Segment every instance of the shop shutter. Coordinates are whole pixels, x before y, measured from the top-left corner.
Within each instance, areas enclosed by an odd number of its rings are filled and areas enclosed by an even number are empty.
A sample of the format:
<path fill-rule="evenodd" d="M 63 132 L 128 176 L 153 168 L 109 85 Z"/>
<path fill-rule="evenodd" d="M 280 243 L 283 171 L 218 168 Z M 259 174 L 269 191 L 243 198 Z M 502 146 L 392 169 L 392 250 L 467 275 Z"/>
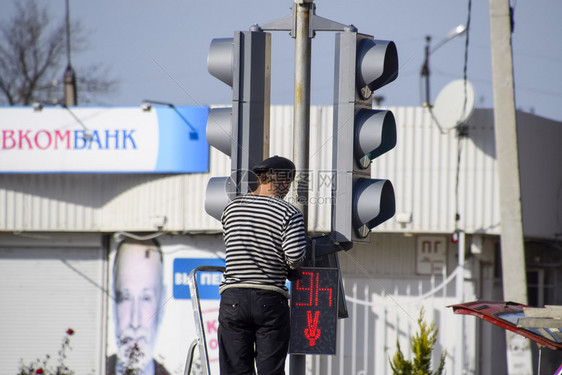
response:
<path fill-rule="evenodd" d="M 21 360 L 26 364 L 38 359 L 43 360 L 50 354 L 49 364 L 53 367 L 57 365 L 62 343 L 68 329 L 72 329 L 75 333 L 70 338 L 71 350 L 67 350 L 64 363 L 77 374 L 100 374 L 104 372 L 105 324 L 106 309 L 105 305 L 106 283 L 106 252 L 99 241 L 98 247 L 73 246 L 66 243 L 61 247 L 55 247 L 42 245 L 0 247 L 0 366 L 2 373 L 16 374 Z"/>

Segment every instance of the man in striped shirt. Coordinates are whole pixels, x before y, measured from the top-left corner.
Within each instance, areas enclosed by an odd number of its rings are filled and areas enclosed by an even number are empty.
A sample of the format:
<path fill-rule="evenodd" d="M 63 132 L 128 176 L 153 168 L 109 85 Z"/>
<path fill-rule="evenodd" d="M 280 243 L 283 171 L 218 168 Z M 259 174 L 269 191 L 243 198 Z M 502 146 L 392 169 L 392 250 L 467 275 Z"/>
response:
<path fill-rule="evenodd" d="M 294 176 L 295 166 L 290 160 L 277 156 L 265 160 L 254 168 L 259 184 L 257 189 L 251 193 L 235 197 L 222 214 L 223 231 L 226 249 L 226 270 L 219 290 L 221 294 L 218 335 L 220 371 L 222 375 L 254 374 L 254 358 L 258 374 L 276 375 L 284 374 L 285 360 L 288 352 L 290 329 L 290 314 L 288 304 L 288 291 L 285 285 L 289 269 L 297 269 L 304 259 L 306 246 L 305 227 L 302 213 L 283 199 L 288 192 Z"/>

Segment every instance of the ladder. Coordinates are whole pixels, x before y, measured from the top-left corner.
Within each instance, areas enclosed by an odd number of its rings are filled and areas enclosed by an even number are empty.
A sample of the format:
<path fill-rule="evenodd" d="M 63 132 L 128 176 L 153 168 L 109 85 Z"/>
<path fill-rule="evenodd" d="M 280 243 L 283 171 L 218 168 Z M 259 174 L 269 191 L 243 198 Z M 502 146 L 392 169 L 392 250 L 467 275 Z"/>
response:
<path fill-rule="evenodd" d="M 197 337 L 191 344 L 189 348 L 184 371 L 184 375 L 190 375 L 195 349 L 198 347 L 202 366 L 202 375 L 211 375 L 210 371 L 209 360 L 206 342 L 205 332 L 199 296 L 197 281 L 197 272 L 219 272 L 224 273 L 226 267 L 220 266 L 198 266 L 190 272 L 188 280 L 190 291 Z"/>

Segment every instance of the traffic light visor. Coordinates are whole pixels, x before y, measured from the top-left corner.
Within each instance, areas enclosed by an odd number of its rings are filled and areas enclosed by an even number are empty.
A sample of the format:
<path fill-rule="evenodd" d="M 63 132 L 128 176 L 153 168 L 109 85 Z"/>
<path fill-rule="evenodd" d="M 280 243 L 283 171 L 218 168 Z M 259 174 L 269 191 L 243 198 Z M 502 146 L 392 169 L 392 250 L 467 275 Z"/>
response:
<path fill-rule="evenodd" d="M 395 199 L 394 190 L 392 184 L 389 180 L 382 180 L 359 178 L 353 191 L 355 204 L 354 217 L 354 226 L 361 237 L 365 237 L 371 229 L 379 225 L 394 216 L 395 210 Z"/>
<path fill-rule="evenodd" d="M 396 132 L 396 123 L 392 111 L 382 110 L 361 109 L 356 116 L 355 137 L 355 147 L 354 145 L 355 160 L 359 162 L 360 167 L 364 169 L 368 167 L 373 159 L 387 152 L 395 147 L 397 139 Z"/>
<path fill-rule="evenodd" d="M 207 122 L 206 137 L 209 144 L 230 157 L 232 154 L 232 145 L 233 141 L 232 126 L 232 107 L 226 107 L 224 108 L 213 108 L 210 110 Z"/>
<path fill-rule="evenodd" d="M 209 50 L 207 61 L 208 72 L 216 78 L 232 87 L 233 83 L 233 72 L 234 38 L 219 38 L 212 40 Z"/>
<path fill-rule="evenodd" d="M 231 177 L 214 177 L 209 180 L 206 190 L 205 206 L 205 210 L 209 215 L 218 220 L 220 220 L 223 212 L 226 207 L 236 195 L 236 185 Z"/>
<path fill-rule="evenodd" d="M 368 87 L 371 92 L 376 90 L 393 81 L 398 77 L 398 56 L 395 43 L 391 41 L 385 41 L 370 39 L 363 39 L 359 41 L 357 53 L 357 83 L 359 87 Z"/>

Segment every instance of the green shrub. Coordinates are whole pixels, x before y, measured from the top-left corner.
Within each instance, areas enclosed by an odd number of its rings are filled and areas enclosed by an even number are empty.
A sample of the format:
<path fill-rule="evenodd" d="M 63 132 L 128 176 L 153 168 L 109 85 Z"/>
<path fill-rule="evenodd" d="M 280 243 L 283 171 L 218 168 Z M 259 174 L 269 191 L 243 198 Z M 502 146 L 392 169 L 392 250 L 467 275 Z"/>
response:
<path fill-rule="evenodd" d="M 437 337 L 438 330 L 432 322 L 430 326 L 423 320 L 424 310 L 422 306 L 418 320 L 418 324 L 420 331 L 412 339 L 410 345 L 414 357 L 412 361 L 405 359 L 397 339 L 397 351 L 394 356 L 390 361 L 390 365 L 394 375 L 442 375 L 444 371 L 446 353 L 443 353 L 440 358 L 440 363 L 438 368 L 435 372 L 431 372 L 431 356 Z"/>

